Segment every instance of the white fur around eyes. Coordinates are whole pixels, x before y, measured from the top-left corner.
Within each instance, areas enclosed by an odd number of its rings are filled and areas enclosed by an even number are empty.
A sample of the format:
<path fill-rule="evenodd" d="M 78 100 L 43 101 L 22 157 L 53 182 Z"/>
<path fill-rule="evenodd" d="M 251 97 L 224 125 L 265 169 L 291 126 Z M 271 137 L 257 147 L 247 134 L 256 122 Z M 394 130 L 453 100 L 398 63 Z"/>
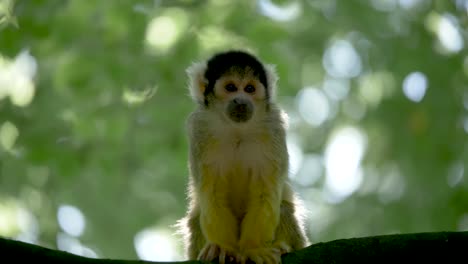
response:
<path fill-rule="evenodd" d="M 205 87 L 201 87 L 206 85 L 207 81 L 204 76 L 204 74 L 207 68 L 207 64 L 204 62 L 196 62 L 191 65 L 186 71 L 189 78 L 189 89 L 190 95 L 194 101 L 199 102 L 204 102 L 204 96 L 203 94 Z M 275 65 L 269 64 L 264 65 L 266 73 L 267 80 L 269 92 L 271 99 L 274 100 L 276 96 L 276 90 L 278 78 Z"/>

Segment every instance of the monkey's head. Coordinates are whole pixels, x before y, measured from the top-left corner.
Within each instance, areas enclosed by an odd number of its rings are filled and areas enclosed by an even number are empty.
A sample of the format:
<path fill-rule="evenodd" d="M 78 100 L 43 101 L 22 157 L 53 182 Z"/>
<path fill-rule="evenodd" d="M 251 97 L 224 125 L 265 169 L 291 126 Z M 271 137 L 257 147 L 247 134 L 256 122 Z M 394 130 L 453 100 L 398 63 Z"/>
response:
<path fill-rule="evenodd" d="M 193 99 L 201 105 L 204 109 L 213 110 L 234 123 L 245 123 L 252 119 L 261 112 L 268 111 L 269 107 L 272 102 L 275 93 L 277 77 L 273 66 L 263 64 L 254 56 L 245 52 L 239 51 L 229 51 L 222 53 L 216 54 L 206 62 L 193 64 L 187 71 L 190 79 L 190 92 Z"/>

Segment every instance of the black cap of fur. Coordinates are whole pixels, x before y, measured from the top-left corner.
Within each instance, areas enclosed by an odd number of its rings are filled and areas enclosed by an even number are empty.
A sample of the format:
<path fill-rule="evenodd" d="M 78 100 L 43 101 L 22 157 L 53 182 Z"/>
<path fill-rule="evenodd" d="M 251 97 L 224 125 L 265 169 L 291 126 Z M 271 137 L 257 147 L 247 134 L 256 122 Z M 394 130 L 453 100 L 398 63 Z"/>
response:
<path fill-rule="evenodd" d="M 242 74 L 247 68 L 253 71 L 254 76 L 263 84 L 266 89 L 266 97 L 269 98 L 269 94 L 268 87 L 267 78 L 265 69 L 263 65 L 257 58 L 252 55 L 242 51 L 226 51 L 228 52 L 219 53 L 213 56 L 207 63 L 207 69 L 205 73 L 205 78 L 208 82 L 207 86 L 204 92 L 205 97 L 208 95 L 213 94 L 214 86 L 215 83 L 221 76 L 230 71 L 237 71 Z M 205 99 L 205 105 L 207 102 Z"/>

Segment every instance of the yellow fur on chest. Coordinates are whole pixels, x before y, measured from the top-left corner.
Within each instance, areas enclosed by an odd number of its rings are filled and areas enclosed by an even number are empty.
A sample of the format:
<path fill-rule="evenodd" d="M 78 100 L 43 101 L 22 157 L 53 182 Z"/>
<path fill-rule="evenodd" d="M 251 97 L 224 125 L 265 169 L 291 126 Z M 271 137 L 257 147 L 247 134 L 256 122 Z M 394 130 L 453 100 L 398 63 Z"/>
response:
<path fill-rule="evenodd" d="M 264 181 L 265 173 L 268 169 L 268 165 L 272 162 L 268 157 L 264 148 L 265 143 L 259 141 L 241 137 L 237 138 L 234 137 L 220 141 L 214 140 L 206 154 L 205 163 L 209 171 L 213 172 L 212 175 L 205 175 L 204 181 L 208 184 L 214 184 L 218 190 L 223 190 L 222 194 L 214 194 L 217 199 L 224 199 L 237 217 L 241 218 L 247 209 L 250 194 L 256 190 L 256 186 Z"/>

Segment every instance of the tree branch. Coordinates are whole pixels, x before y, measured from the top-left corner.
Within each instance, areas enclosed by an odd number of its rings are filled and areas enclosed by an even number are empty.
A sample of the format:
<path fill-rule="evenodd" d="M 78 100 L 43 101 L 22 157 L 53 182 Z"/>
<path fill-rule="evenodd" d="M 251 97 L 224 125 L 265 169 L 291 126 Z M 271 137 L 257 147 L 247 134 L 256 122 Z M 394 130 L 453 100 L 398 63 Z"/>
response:
<path fill-rule="evenodd" d="M 432 232 L 428 233 L 400 234 L 335 240 L 323 243 L 316 243 L 306 248 L 283 256 L 282 262 L 286 264 L 313 263 L 317 264 L 328 263 L 399 263 L 414 260 L 418 263 L 468 263 L 468 232 Z M 40 263 L 95 264 L 107 264 L 181 263 L 202 263 L 197 261 L 175 262 L 155 262 L 131 260 L 93 259 L 79 256 L 64 252 L 5 238 L 0 238 L 0 263 L 7 259 L 15 263 L 28 260 Z"/>

